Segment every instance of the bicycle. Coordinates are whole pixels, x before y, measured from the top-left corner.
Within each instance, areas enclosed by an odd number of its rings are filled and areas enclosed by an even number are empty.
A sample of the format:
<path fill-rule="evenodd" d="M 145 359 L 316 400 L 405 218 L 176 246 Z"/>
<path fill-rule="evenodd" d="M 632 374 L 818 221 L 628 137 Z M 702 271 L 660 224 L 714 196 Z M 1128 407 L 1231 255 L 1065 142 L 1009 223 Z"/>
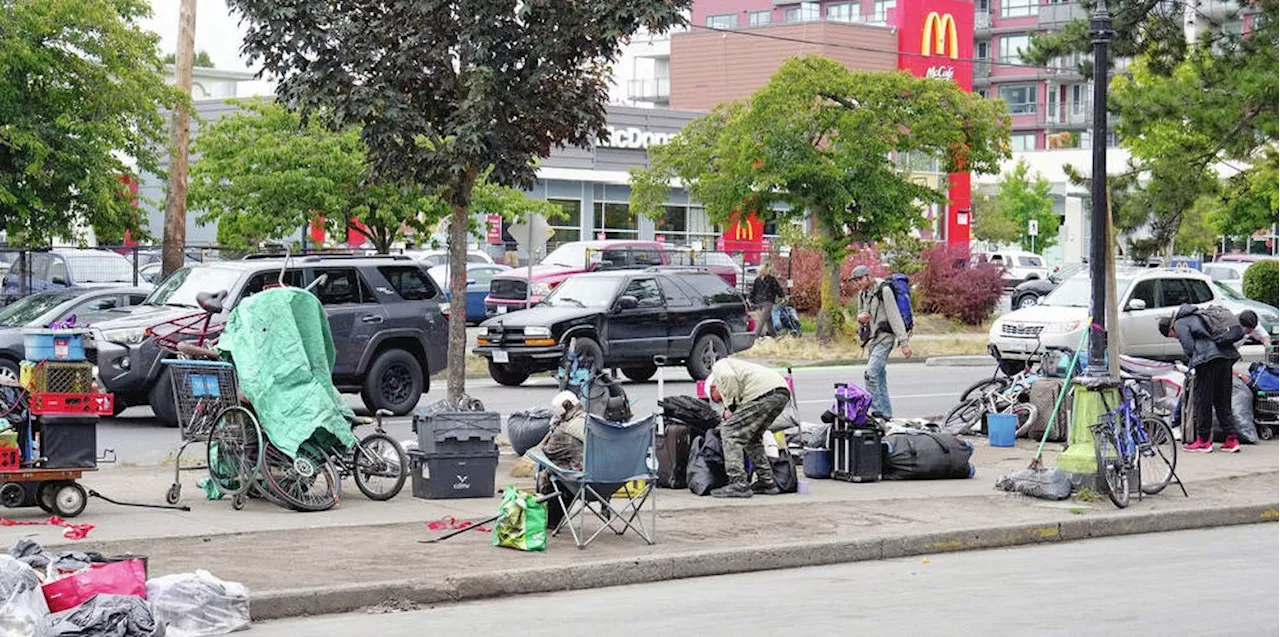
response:
<path fill-rule="evenodd" d="M 1177 446 L 1172 429 L 1163 419 L 1153 413 L 1147 413 L 1142 407 L 1149 398 L 1143 384 L 1152 380 L 1148 377 L 1133 375 L 1123 375 L 1119 387 L 1122 398 L 1114 410 L 1108 405 L 1106 392 L 1101 393 L 1105 411 L 1101 421 L 1090 427 L 1094 440 L 1098 484 L 1119 509 L 1129 505 L 1132 481 L 1136 477 L 1139 496 L 1159 494 L 1171 481 L 1176 480 L 1184 495 L 1188 495 L 1185 487 L 1176 475 Z M 1105 389 L 1114 387 L 1114 379 L 1104 379 L 1100 381 L 1081 381 L 1082 386 L 1092 389 Z"/>
<path fill-rule="evenodd" d="M 384 431 L 382 418 L 393 414 L 387 410 L 377 410 L 374 419 L 358 419 L 352 423 L 354 429 L 362 425 L 375 424 L 374 433 L 367 435 L 348 451 L 331 453 L 330 458 L 337 470 L 340 478 L 352 477 L 359 490 L 371 500 L 384 501 L 394 498 L 401 490 L 407 478 L 408 457 L 402 446 Z M 383 479 L 389 479 L 389 486 L 384 486 Z"/>

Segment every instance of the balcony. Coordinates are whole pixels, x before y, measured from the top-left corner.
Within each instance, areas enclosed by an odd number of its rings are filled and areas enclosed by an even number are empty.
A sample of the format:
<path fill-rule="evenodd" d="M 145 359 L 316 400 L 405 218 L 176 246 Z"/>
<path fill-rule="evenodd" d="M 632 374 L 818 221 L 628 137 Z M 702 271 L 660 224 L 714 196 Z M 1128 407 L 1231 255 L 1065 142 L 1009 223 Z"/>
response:
<path fill-rule="evenodd" d="M 989 60 L 983 59 L 978 59 L 973 64 L 973 81 L 976 86 L 985 86 L 990 84 L 990 73 L 991 65 Z"/>
<path fill-rule="evenodd" d="M 670 78 L 662 77 L 661 78 L 633 79 L 628 81 L 628 96 L 631 100 L 662 105 L 668 104 L 670 100 Z"/>
<path fill-rule="evenodd" d="M 974 25 L 975 35 L 984 35 L 990 33 L 992 26 L 992 19 L 989 11 L 980 10 L 975 13 L 975 18 Z"/>

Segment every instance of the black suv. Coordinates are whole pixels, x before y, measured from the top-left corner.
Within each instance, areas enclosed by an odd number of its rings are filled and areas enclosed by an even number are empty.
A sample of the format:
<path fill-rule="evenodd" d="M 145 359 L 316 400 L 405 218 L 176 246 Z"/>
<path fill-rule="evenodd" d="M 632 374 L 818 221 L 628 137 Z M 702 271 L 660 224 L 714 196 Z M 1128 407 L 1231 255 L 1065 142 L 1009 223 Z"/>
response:
<path fill-rule="evenodd" d="M 223 311 L 213 317 L 215 323 L 223 323 L 238 302 L 281 281 L 288 286 L 305 287 L 324 274 L 324 279 L 311 290 L 323 302 L 337 351 L 332 373 L 336 387 L 347 393 L 359 392 L 369 410 L 387 409 L 400 416 L 409 413 L 429 386 L 429 377 L 446 366 L 447 329 L 441 306 L 445 299 L 422 268 L 408 257 L 356 257 L 310 256 L 290 259 L 262 258 L 187 265 L 163 281 L 142 304 L 84 317 L 94 330 L 88 352 L 98 366 L 105 389 L 116 394 L 117 409 L 149 403 L 160 421 L 174 426 L 177 418 L 167 367 L 160 362 L 166 355 L 145 332 L 147 328 L 198 311 L 197 293 L 228 291 Z"/>
<path fill-rule="evenodd" d="M 489 319 L 481 324 L 474 353 L 487 359 L 490 376 L 501 385 L 519 386 L 533 373 L 555 370 L 571 342 L 583 363 L 596 368 L 619 368 L 630 380 L 644 381 L 656 374 L 654 356 L 664 356 L 670 365 L 684 364 L 694 379 L 706 379 L 715 360 L 751 347 L 755 341 L 747 306 L 741 294 L 713 272 L 693 269 L 655 268 L 639 271 L 617 271 L 582 274 L 568 278 L 534 308 Z"/>

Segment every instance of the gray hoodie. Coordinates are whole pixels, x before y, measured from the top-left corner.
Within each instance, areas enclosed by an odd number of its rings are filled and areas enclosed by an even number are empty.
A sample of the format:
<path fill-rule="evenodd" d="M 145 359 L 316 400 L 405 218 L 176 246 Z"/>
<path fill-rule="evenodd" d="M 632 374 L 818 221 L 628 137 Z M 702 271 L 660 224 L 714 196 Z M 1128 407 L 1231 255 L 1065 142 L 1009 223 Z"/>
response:
<path fill-rule="evenodd" d="M 1234 361 L 1241 357 L 1233 343 L 1219 344 L 1212 339 L 1202 317 L 1196 314 L 1196 307 L 1189 304 L 1183 304 L 1176 313 L 1173 323 L 1175 333 L 1189 361 L 1189 366 L 1193 368 L 1214 360 L 1222 359 Z"/>
<path fill-rule="evenodd" d="M 905 322 L 898 309 L 895 294 L 892 288 L 880 279 L 875 279 L 872 287 L 859 294 L 859 312 L 868 312 L 871 316 L 870 324 L 872 331 L 871 343 L 877 344 L 886 339 L 895 339 L 897 348 L 909 345 L 910 334 L 905 327 Z"/>

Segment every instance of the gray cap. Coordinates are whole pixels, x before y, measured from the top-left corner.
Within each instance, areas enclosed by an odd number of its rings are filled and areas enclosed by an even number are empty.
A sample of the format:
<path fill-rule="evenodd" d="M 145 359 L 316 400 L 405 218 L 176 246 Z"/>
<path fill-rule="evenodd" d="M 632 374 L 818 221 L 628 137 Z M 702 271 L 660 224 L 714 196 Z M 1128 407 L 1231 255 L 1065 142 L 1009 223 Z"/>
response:
<path fill-rule="evenodd" d="M 853 269 L 850 275 L 849 279 L 854 280 L 862 278 L 870 275 L 870 271 L 867 265 L 856 265 Z"/>

